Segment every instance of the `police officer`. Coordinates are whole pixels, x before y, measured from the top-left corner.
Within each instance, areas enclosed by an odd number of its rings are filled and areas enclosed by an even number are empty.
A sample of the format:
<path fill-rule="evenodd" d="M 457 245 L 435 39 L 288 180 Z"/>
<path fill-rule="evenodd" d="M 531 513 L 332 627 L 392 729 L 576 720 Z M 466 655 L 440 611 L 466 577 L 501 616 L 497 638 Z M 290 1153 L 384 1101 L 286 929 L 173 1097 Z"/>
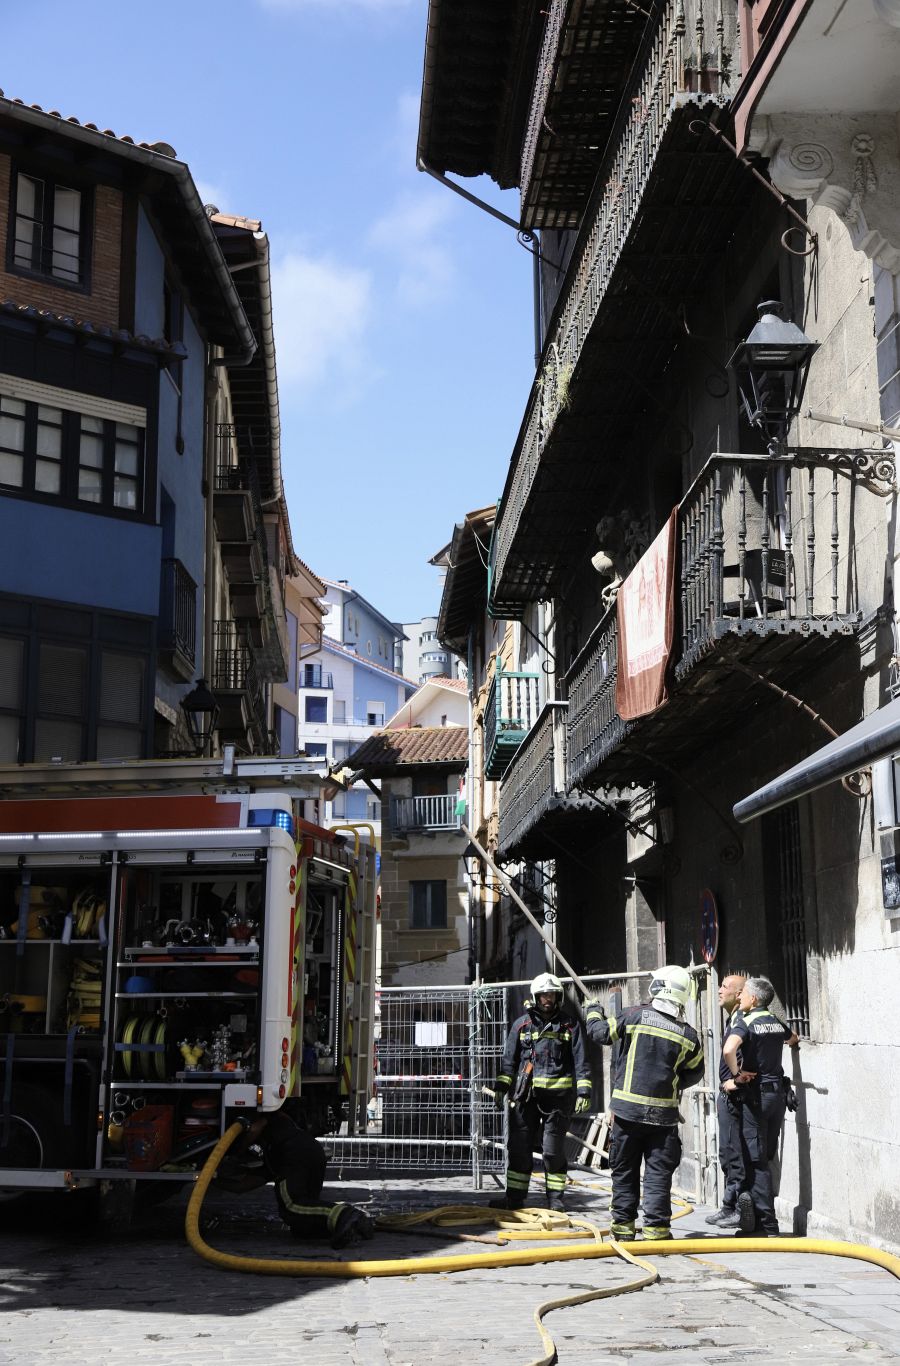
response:
<path fill-rule="evenodd" d="M 326 1167 L 326 1158 L 322 1147 L 304 1126 L 299 1100 L 289 1097 L 278 1111 L 256 1116 L 233 1149 L 238 1164 L 247 1158 L 251 1147 L 259 1147 L 263 1160 L 260 1166 L 224 1175 L 218 1180 L 221 1187 L 233 1191 L 248 1191 L 273 1181 L 280 1216 L 297 1239 L 328 1237 L 333 1248 L 339 1249 L 355 1242 L 373 1237 L 374 1225 L 365 1212 L 348 1203 L 324 1204 L 320 1199 Z"/>
<path fill-rule="evenodd" d="M 564 1150 L 566 1130 L 571 1113 L 584 1113 L 590 1110 L 591 1078 L 581 1026 L 577 1019 L 562 1010 L 564 995 L 560 978 L 547 972 L 533 979 L 525 1013 L 515 1021 L 509 1033 L 494 1089 L 497 1108 L 504 1108 L 510 1097 L 507 1182 L 505 1195 L 489 1203 L 496 1208 L 516 1209 L 525 1206 L 533 1164 L 533 1152 L 539 1148 L 543 1155 L 547 1208 L 563 1211 L 568 1167 Z"/>
<path fill-rule="evenodd" d="M 777 1236 L 780 1230 L 774 1208 L 774 1190 L 769 1162 L 775 1157 L 786 1106 L 782 1052 L 784 1044 L 795 1047 L 800 1043 L 797 1035 L 768 1010 L 775 995 L 771 981 L 763 977 L 749 977 L 739 997 L 741 1015 L 735 1020 L 723 1047 L 723 1058 L 740 1095 L 740 1131 L 750 1188 L 741 1192 L 737 1201 L 740 1232 Z"/>
<path fill-rule="evenodd" d="M 608 1019 L 599 1003 L 589 1002 L 586 1017 L 586 1030 L 592 1043 L 615 1045 L 613 1086 L 609 1107 L 614 1117 L 611 1138 L 612 1204 L 612 1235 L 633 1239 L 639 1202 L 642 1163 L 644 1170 L 643 1205 L 643 1237 L 650 1239 L 671 1239 L 671 1183 L 683 1149 L 678 1132 L 680 1094 L 683 1089 L 700 1081 L 704 1073 L 703 1051 L 697 1032 L 682 1018 L 692 990 L 689 972 L 678 966 L 658 968 L 649 984 L 650 1004 L 629 1007 Z"/>
<path fill-rule="evenodd" d="M 748 1186 L 740 1130 L 740 1092 L 722 1052 L 719 1065 L 719 1089 L 716 1102 L 718 1129 L 718 1154 L 724 1180 L 724 1190 L 721 1208 L 706 1219 L 707 1224 L 728 1228 L 739 1228 L 738 1195 Z M 729 974 L 722 979 L 718 989 L 719 1004 L 724 1013 L 723 1043 L 736 1020 L 740 1017 L 739 998 L 746 981 L 745 974 Z"/>

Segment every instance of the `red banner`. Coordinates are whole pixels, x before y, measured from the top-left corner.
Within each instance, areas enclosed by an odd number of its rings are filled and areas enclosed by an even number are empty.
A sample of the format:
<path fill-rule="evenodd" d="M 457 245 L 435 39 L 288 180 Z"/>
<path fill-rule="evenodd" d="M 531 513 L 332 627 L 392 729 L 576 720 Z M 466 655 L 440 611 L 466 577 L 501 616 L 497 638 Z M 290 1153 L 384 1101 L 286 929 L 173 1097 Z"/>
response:
<path fill-rule="evenodd" d="M 666 670 L 672 645 L 674 626 L 674 579 L 677 521 L 677 509 L 673 511 L 666 524 L 619 589 L 617 599 L 618 654 L 616 685 L 616 709 L 622 720 L 631 720 L 651 713 L 666 701 Z"/>

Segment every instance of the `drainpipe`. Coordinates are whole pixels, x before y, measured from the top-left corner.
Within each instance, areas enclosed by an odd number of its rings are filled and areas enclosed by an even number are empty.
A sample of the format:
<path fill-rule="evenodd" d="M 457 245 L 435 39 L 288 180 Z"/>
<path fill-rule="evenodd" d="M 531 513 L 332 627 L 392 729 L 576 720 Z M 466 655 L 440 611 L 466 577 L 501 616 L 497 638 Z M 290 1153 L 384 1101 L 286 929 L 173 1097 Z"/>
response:
<path fill-rule="evenodd" d="M 201 677 L 208 679 L 214 688 L 215 684 L 214 673 L 213 625 L 216 599 L 215 566 L 215 530 L 213 509 L 218 448 L 216 419 L 219 386 L 212 358 L 207 376 L 205 397 L 206 417 L 205 485 L 206 495 L 204 605 Z"/>

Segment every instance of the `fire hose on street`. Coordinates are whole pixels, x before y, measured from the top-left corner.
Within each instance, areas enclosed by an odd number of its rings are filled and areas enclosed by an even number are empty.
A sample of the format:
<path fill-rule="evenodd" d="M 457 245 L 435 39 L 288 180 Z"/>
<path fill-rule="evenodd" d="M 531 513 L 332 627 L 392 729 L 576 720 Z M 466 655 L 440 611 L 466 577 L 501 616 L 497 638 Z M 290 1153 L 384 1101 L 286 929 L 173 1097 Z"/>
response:
<path fill-rule="evenodd" d="M 876 1248 L 834 1240 L 796 1238 L 710 1237 L 620 1242 L 602 1238 L 604 1230 L 586 1220 L 566 1217 L 564 1228 L 538 1210 L 526 1221 L 514 1217 L 517 1212 L 503 1212 L 502 1222 L 513 1225 L 512 1229 L 502 1229 L 498 1237 L 510 1241 L 517 1232 L 555 1240 L 574 1231 L 577 1240 L 551 1246 L 503 1248 L 494 1251 L 407 1258 L 336 1260 L 245 1257 L 215 1249 L 206 1242 L 200 1230 L 200 1212 L 219 1165 L 245 1127 L 237 1122 L 228 1128 L 211 1153 L 198 1178 L 186 1211 L 185 1228 L 188 1244 L 201 1258 L 220 1269 L 259 1275 L 348 1279 L 446 1273 L 457 1271 L 619 1257 L 638 1267 L 645 1275 L 625 1285 L 606 1287 L 542 1304 L 533 1313 L 546 1353 L 528 1366 L 551 1366 L 556 1359 L 553 1341 L 542 1322 L 543 1316 L 553 1310 L 640 1289 L 658 1278 L 658 1271 L 645 1257 L 721 1253 L 787 1253 L 828 1255 L 865 1261 L 880 1266 L 900 1280 L 900 1258 Z M 466 1208 L 470 1219 L 495 1213 L 480 1206 L 446 1206 L 426 1213 L 391 1217 L 378 1223 L 391 1229 L 446 1217 L 449 1225 L 462 1222 Z"/>

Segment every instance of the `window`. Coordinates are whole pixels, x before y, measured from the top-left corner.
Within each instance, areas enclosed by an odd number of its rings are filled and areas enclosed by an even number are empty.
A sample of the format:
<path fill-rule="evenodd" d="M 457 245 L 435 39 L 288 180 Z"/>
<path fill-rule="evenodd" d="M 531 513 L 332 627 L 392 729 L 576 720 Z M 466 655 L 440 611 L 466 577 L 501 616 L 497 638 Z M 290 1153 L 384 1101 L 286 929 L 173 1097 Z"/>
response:
<path fill-rule="evenodd" d="M 19 172 L 15 179 L 15 231 L 8 255 L 8 264 L 11 269 L 52 277 L 55 282 L 68 286 L 83 286 L 86 279 L 86 248 L 89 235 L 86 222 L 87 196 L 77 189 Z"/>
<path fill-rule="evenodd" d="M 378 711 L 367 711 L 367 724 L 371 726 L 383 726 L 384 722 L 384 713 L 382 709 Z"/>
<path fill-rule="evenodd" d="M 327 757 L 327 743 L 303 741 L 303 747 L 305 752 L 308 756 L 317 757 Z"/>
<path fill-rule="evenodd" d="M 149 705 L 147 697 L 151 624 L 138 618 L 119 618 L 107 614 L 8 598 L 0 600 L 0 761 L 81 761 L 90 759 L 141 758 L 146 752 Z"/>
<path fill-rule="evenodd" d="M 333 704 L 333 720 L 337 723 L 346 723 L 346 700 L 335 698 Z"/>
<path fill-rule="evenodd" d="M 332 746 L 333 758 L 335 762 L 342 761 L 348 758 L 352 750 L 352 746 L 350 742 L 346 741 L 334 741 Z"/>
<path fill-rule="evenodd" d="M 327 697 L 322 697 L 310 696 L 305 698 L 305 721 L 308 723 L 323 723 L 327 722 L 327 707 L 328 701 Z"/>
<path fill-rule="evenodd" d="M 137 426 L 0 394 L 0 489 L 57 498 L 67 502 L 95 504 L 106 510 L 137 512 L 143 511 L 143 430 Z"/>
<path fill-rule="evenodd" d="M 447 928 L 447 885 L 445 880 L 416 880 L 409 883 L 409 924 L 411 929 L 432 929 Z"/>
<path fill-rule="evenodd" d="M 369 821 L 379 821 L 381 816 L 381 809 L 379 800 L 372 799 L 367 801 L 367 807 L 366 816 Z"/>
<path fill-rule="evenodd" d="M 798 805 L 795 801 L 764 816 L 762 822 L 763 862 L 765 889 L 767 952 L 771 980 L 782 996 L 787 1023 L 802 1037 L 810 1037 L 810 1019 L 807 962 L 808 950 L 800 826 Z"/>

